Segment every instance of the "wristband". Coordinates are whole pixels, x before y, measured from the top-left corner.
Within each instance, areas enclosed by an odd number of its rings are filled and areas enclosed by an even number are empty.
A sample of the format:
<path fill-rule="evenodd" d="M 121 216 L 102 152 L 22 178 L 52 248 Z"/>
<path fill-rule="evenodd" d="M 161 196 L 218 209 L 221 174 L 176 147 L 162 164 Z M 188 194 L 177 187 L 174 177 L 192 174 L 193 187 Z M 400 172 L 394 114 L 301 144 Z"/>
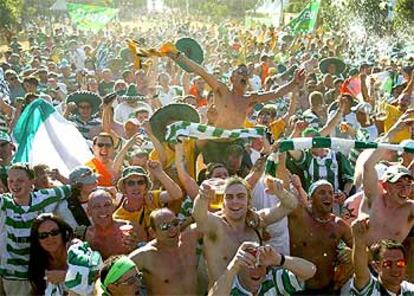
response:
<path fill-rule="evenodd" d="M 285 262 L 285 257 L 281 252 L 280 255 L 281 259 L 279 265 L 279 266 L 283 267 L 283 266 Z"/>

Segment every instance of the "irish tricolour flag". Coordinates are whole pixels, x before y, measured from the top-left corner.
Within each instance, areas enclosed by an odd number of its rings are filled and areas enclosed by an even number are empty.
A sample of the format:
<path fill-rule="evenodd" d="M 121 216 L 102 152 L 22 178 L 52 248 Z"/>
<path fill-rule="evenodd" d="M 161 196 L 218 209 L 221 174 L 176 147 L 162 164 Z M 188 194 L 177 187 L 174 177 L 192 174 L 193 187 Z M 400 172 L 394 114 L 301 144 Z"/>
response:
<path fill-rule="evenodd" d="M 17 151 L 14 157 L 14 162 L 28 162 L 33 165 L 40 164 L 46 164 L 52 169 L 57 168 L 62 175 L 68 176 L 70 170 L 77 166 L 85 164 L 93 158 L 93 156 L 86 141 L 74 125 L 68 121 L 49 103 L 42 99 L 37 99 L 31 103 L 25 108 L 18 121 L 13 131 L 13 136 L 18 146 Z"/>

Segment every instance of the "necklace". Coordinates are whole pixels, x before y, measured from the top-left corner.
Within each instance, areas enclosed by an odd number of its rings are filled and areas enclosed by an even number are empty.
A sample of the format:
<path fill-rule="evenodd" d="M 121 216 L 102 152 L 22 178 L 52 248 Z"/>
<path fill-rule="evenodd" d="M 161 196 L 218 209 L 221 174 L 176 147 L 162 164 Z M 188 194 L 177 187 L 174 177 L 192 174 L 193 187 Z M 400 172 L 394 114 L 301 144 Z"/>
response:
<path fill-rule="evenodd" d="M 331 221 L 332 217 L 331 216 L 325 219 L 321 218 L 319 218 L 315 216 L 311 213 L 311 217 L 316 221 L 319 223 L 324 224 L 325 224 Z"/>

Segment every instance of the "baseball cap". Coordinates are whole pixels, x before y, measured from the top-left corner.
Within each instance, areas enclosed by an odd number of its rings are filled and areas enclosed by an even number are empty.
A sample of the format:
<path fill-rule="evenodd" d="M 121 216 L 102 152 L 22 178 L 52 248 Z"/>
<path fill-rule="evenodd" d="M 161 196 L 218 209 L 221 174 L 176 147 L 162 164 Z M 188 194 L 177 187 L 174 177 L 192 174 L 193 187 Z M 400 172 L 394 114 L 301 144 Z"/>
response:
<path fill-rule="evenodd" d="M 392 183 L 396 183 L 400 178 L 405 177 L 405 176 L 411 178 L 409 179 L 413 179 L 413 177 L 410 172 L 407 168 L 401 165 L 394 165 L 389 167 L 388 167 L 383 178 L 384 183 L 385 182 Z"/>
<path fill-rule="evenodd" d="M 88 167 L 84 166 L 74 168 L 70 173 L 69 176 L 69 180 L 74 184 L 84 184 L 84 185 L 88 184 L 92 184 L 96 182 L 97 181 L 97 177 L 92 170 Z"/>

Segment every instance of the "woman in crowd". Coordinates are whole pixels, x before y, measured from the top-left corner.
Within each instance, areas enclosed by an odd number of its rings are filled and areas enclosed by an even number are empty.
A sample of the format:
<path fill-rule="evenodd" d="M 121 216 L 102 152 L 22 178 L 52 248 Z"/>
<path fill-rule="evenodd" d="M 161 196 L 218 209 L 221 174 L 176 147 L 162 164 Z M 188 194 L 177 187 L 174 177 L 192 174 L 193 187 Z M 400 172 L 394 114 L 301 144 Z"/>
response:
<path fill-rule="evenodd" d="M 65 280 L 67 265 L 67 246 L 72 237 L 73 231 L 70 226 L 58 217 L 50 213 L 45 213 L 38 216 L 32 224 L 30 240 L 31 239 L 29 268 L 29 279 L 32 284 L 34 295 L 44 295 L 47 287 L 50 284 L 54 285 L 63 290 L 63 284 Z"/>

